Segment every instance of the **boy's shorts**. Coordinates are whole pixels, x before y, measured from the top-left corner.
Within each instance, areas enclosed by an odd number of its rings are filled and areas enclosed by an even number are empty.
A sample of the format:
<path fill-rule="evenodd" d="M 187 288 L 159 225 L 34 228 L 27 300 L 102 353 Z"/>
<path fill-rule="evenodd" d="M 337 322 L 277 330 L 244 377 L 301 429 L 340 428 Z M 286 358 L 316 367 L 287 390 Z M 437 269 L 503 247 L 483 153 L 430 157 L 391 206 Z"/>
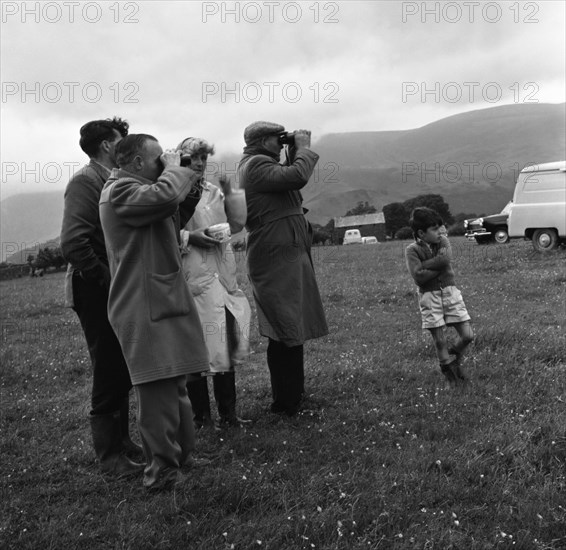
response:
<path fill-rule="evenodd" d="M 447 325 L 469 321 L 470 317 L 465 306 L 460 290 L 455 286 L 448 286 L 440 290 L 429 291 L 419 295 L 419 303 L 422 320 L 422 328 L 426 329 L 435 328 Z"/>

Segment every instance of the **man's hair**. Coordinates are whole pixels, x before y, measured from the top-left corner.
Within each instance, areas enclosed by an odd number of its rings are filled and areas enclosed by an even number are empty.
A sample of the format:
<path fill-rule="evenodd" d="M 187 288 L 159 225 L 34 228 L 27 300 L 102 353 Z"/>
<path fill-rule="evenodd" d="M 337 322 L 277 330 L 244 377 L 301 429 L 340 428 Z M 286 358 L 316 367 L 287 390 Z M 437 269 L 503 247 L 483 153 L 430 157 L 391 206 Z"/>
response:
<path fill-rule="evenodd" d="M 418 231 L 421 230 L 426 232 L 428 228 L 435 226 L 440 226 L 444 223 L 440 215 L 434 210 L 427 207 L 417 207 L 412 211 L 409 224 L 413 232 L 414 237 L 417 238 Z"/>
<path fill-rule="evenodd" d="M 159 141 L 154 137 L 147 134 L 130 134 L 120 141 L 117 145 L 115 151 L 117 165 L 121 168 L 130 164 L 137 155 L 143 154 L 143 149 L 146 142 L 150 140 L 155 141 Z"/>
<path fill-rule="evenodd" d="M 115 117 L 102 120 L 96 120 L 88 122 L 80 128 L 80 139 L 79 143 L 82 150 L 90 157 L 97 156 L 101 143 L 106 140 L 113 141 L 115 138 L 114 130 L 118 131 L 123 138 L 128 135 L 129 123 L 121 118 Z"/>

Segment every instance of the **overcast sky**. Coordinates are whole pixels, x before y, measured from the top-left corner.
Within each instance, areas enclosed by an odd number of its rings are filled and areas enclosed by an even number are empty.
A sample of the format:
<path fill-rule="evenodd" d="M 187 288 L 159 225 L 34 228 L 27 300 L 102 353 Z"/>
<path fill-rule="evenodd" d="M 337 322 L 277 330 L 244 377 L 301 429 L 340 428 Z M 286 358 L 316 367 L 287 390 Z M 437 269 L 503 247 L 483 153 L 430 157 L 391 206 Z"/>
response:
<path fill-rule="evenodd" d="M 522 102 L 565 102 L 565 5 L 564 1 L 512 2 L 404 2 L 400 1 L 294 2 L 201 2 L 168 0 L 156 2 L 2 2 L 1 65 L 2 94 L 1 119 L 2 199 L 17 192 L 64 189 L 70 172 L 88 160 L 78 146 L 78 130 L 86 121 L 118 115 L 129 120 L 132 132 L 152 133 L 166 149 L 189 136 L 204 137 L 216 145 L 217 155 L 242 151 L 244 127 L 256 119 L 283 123 L 287 129 L 304 128 L 312 130 L 314 139 L 328 133 L 411 129 L 460 112 Z"/>

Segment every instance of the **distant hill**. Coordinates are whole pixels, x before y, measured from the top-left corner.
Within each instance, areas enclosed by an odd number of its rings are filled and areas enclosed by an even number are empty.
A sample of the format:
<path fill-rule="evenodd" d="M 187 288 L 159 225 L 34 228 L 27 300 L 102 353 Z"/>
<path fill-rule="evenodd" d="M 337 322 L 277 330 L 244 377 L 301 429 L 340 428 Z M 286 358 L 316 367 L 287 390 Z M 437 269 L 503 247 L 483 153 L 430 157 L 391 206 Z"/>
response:
<path fill-rule="evenodd" d="M 564 159 L 566 155 L 566 104 L 518 104 L 496 107 L 455 115 L 413 130 L 389 132 L 366 132 L 331 134 L 322 137 L 313 147 L 320 155 L 318 166 L 318 183 L 313 179 L 304 190 L 303 194 L 311 221 L 325 223 L 332 217 L 342 215 L 360 201 L 367 201 L 381 210 L 385 204 L 403 200 L 425 193 L 440 193 L 450 205 L 452 213 L 467 212 L 496 213 L 511 199 L 518 171 L 526 165 Z"/>
<path fill-rule="evenodd" d="M 324 224 L 332 217 L 341 216 L 361 201 L 367 201 L 380 211 L 385 204 L 405 200 L 419 194 L 440 193 L 449 204 L 453 215 L 461 212 L 496 213 L 511 199 L 517 174 L 525 165 L 560 160 L 566 158 L 566 104 L 515 104 L 468 112 L 445 118 L 417 129 L 398 131 L 338 133 L 325 135 L 313 143 L 313 149 L 321 156 L 314 175 L 303 191 L 305 207 L 310 209 L 308 216 L 311 221 Z M 13 252 L 7 249 L 20 243 L 44 242 L 59 235 L 63 208 L 63 192 L 55 192 L 23 194 L 10 197 L 0 203 L 1 211 L 2 259 Z M 240 154 L 210 157 L 209 164 L 234 173 Z"/>
<path fill-rule="evenodd" d="M 2 245 L 2 260 L 16 253 L 20 253 L 28 247 L 37 250 L 38 245 L 52 239 L 58 238 L 60 232 L 63 210 L 63 192 L 59 191 L 30 193 L 11 196 L 0 202 L 0 230 Z"/>

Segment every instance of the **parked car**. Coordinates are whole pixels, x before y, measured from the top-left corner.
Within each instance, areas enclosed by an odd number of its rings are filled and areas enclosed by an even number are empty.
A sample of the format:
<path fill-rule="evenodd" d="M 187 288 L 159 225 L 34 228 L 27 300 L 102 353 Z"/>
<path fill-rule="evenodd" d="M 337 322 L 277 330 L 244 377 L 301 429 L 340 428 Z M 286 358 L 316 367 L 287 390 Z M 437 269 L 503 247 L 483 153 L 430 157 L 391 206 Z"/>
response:
<path fill-rule="evenodd" d="M 354 244 L 362 244 L 362 239 L 360 231 L 357 229 L 354 229 L 350 230 L 346 230 L 344 236 L 343 244 L 345 245 Z"/>
<path fill-rule="evenodd" d="M 513 200 L 513 206 L 509 218 L 509 237 L 521 237 L 531 240 L 535 249 L 540 252 L 544 252 L 554 249 L 561 243 L 566 244 L 566 161 L 560 161 L 525 167 L 519 174 L 515 188 Z"/>
<path fill-rule="evenodd" d="M 362 237 L 362 244 L 378 244 L 378 241 L 376 237 L 374 236 L 365 236 L 367 237 Z"/>
<path fill-rule="evenodd" d="M 509 213 L 514 201 L 510 201 L 499 214 L 495 214 L 483 217 L 469 219 L 464 221 L 464 227 L 466 231 L 465 236 L 471 240 L 475 239 L 478 244 L 485 244 L 491 242 L 495 242 L 499 244 L 506 244 L 509 240 L 508 221 Z"/>

